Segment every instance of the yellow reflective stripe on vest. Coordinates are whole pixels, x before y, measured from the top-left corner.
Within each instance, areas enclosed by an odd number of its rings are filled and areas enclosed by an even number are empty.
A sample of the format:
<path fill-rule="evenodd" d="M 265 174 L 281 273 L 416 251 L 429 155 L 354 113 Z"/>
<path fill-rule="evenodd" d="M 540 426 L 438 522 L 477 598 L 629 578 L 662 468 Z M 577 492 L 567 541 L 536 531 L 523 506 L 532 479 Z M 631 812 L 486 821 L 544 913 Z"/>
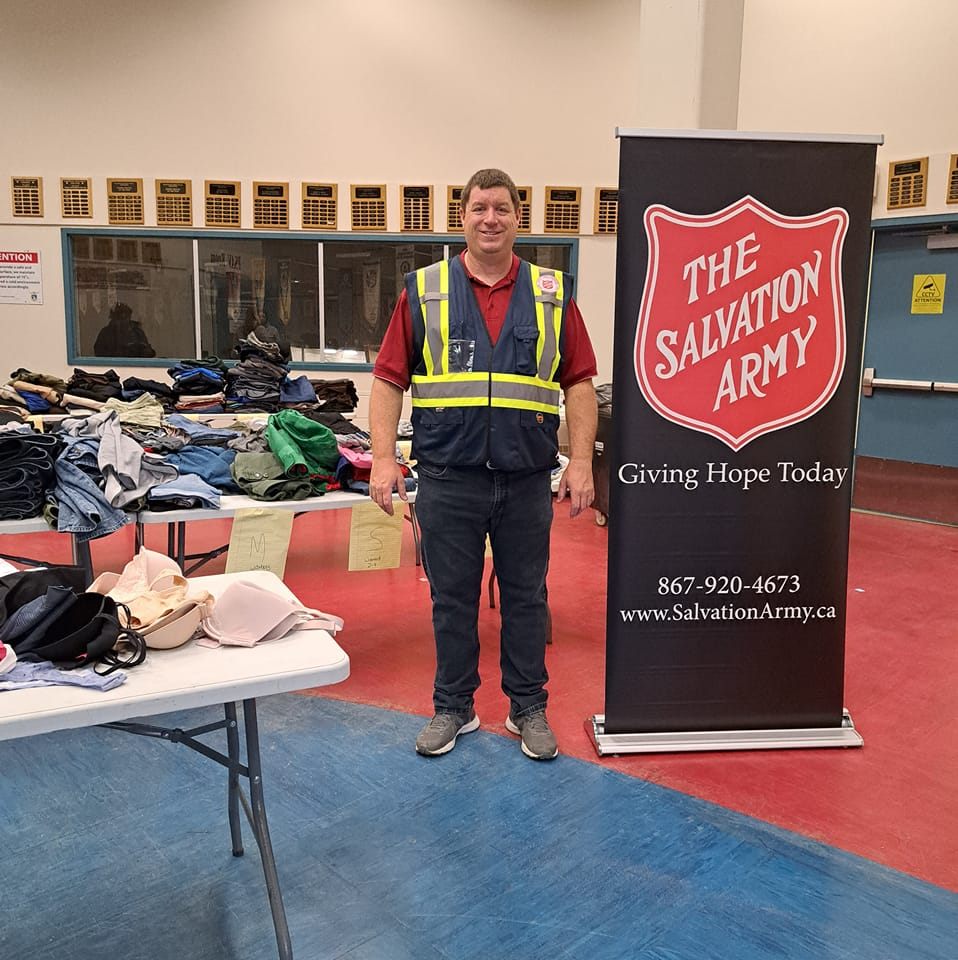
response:
<path fill-rule="evenodd" d="M 530 264 L 530 277 L 535 304 L 537 325 L 539 333 L 536 358 L 538 375 L 543 379 L 552 379 L 555 375 L 559 362 L 559 339 L 561 328 L 563 293 L 564 289 L 563 276 L 560 271 L 543 269 L 534 264 Z M 555 290 L 548 292 L 542 289 L 542 277 L 552 277 L 555 283 Z"/>
<path fill-rule="evenodd" d="M 560 390 L 559 383 L 515 374 L 475 373 L 434 375 L 413 375 L 411 385 L 412 403 L 413 407 L 480 406 L 489 405 L 491 388 L 491 406 L 498 407 L 534 410 L 558 415 Z"/>
<path fill-rule="evenodd" d="M 411 398 L 413 407 L 480 406 L 488 405 L 489 385 L 489 374 L 484 372 L 431 375 L 413 375 L 411 379 Z"/>
<path fill-rule="evenodd" d="M 492 407 L 514 407 L 558 414 L 559 410 L 560 385 L 556 382 L 514 374 L 493 374 Z"/>
<path fill-rule="evenodd" d="M 425 327 L 425 337 L 423 347 L 423 358 L 428 374 L 448 373 L 448 352 L 447 348 L 449 331 L 449 268 L 448 261 L 442 261 L 416 271 L 416 285 Z"/>

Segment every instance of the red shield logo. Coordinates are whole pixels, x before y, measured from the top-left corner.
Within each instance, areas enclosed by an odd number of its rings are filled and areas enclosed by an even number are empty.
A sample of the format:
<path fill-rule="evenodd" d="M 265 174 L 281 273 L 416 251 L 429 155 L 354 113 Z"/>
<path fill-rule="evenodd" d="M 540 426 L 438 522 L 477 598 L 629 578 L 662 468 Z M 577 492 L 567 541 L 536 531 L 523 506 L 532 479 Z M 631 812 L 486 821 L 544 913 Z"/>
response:
<path fill-rule="evenodd" d="M 763 434 L 798 423 L 820 410 L 836 391 L 844 367 L 846 351 L 841 259 L 849 218 L 845 209 L 832 208 L 810 216 L 792 217 L 780 214 L 748 195 L 721 211 L 703 216 L 682 213 L 659 204 L 648 207 L 644 219 L 649 248 L 648 268 L 636 333 L 635 367 L 638 384 L 648 403 L 669 421 L 715 436 L 736 451 Z"/>

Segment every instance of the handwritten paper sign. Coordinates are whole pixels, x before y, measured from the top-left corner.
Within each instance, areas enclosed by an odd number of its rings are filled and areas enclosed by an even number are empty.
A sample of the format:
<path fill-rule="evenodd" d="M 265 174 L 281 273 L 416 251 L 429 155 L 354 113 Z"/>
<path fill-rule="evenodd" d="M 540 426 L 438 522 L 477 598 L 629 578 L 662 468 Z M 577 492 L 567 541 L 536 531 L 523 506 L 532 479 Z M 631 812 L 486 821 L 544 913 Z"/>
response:
<path fill-rule="evenodd" d="M 284 509 L 251 508 L 238 510 L 233 521 L 227 557 L 226 573 L 254 570 L 268 570 L 283 578 L 295 511 Z"/>
<path fill-rule="evenodd" d="M 371 501 L 352 508 L 349 551 L 349 571 L 357 571 L 399 568 L 400 563 L 403 517 L 401 510 L 397 508 L 393 516 L 388 516 L 375 503 Z"/>

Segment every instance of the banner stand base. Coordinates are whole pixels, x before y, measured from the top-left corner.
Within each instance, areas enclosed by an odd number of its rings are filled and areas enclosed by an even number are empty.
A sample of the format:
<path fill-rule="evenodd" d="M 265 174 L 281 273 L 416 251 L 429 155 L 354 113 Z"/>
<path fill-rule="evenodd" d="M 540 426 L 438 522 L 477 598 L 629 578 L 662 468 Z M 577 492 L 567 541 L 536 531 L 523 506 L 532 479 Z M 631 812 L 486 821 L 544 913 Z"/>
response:
<path fill-rule="evenodd" d="M 849 711 L 843 710 L 842 724 L 838 727 L 755 730 L 707 731 L 684 731 L 678 732 L 606 734 L 604 730 L 605 715 L 595 715 L 584 724 L 599 756 L 619 754 L 799 748 L 845 747 L 862 747 L 864 742 L 862 737 L 855 729 Z"/>

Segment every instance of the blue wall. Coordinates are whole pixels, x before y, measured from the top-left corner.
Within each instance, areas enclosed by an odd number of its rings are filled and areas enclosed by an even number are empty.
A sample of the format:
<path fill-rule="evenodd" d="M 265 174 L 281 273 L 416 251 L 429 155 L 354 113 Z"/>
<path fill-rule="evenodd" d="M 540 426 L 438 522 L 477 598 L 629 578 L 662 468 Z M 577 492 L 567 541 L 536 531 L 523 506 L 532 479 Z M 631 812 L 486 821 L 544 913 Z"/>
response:
<path fill-rule="evenodd" d="M 876 378 L 958 382 L 958 249 L 928 251 L 926 247 L 927 233 L 903 235 L 899 229 L 876 230 L 872 269 L 864 366 L 874 368 Z M 857 451 L 859 455 L 958 467 L 958 394 L 878 390 L 870 397 L 862 396 Z M 943 314 L 911 315 L 912 285 L 915 274 L 946 274 Z"/>

